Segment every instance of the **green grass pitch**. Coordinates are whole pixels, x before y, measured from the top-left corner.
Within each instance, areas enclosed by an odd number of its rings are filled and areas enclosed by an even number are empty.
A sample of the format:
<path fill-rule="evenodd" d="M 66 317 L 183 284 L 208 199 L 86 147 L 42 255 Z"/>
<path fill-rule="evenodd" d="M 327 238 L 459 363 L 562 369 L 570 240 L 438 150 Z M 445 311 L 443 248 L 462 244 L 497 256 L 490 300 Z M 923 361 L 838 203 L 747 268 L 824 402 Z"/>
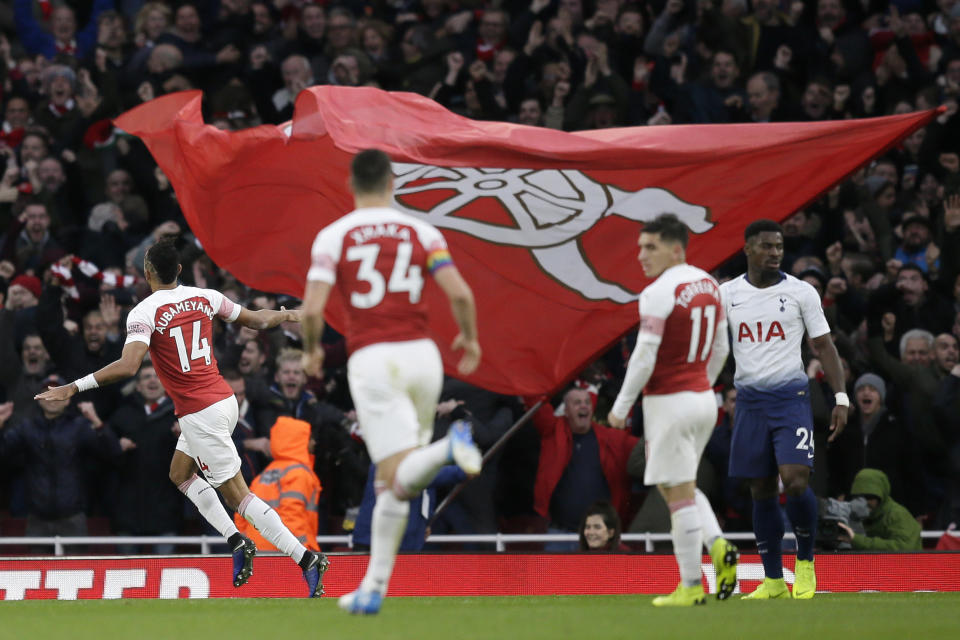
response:
<path fill-rule="evenodd" d="M 559 640 L 564 638 L 610 640 L 621 638 L 684 638 L 714 640 L 729 638 L 788 638 L 853 640 L 955 638 L 960 634 L 960 593 L 923 593 L 818 594 L 812 601 L 744 602 L 737 598 L 723 603 L 712 599 L 703 607 L 665 610 L 651 607 L 651 596 L 615 596 L 388 598 L 380 616 L 352 617 L 337 609 L 334 600 L 253 599 L 68 601 L 0 602 L 0 638 L 26 640 L 66 639 L 137 640 L 165 638 L 304 640 L 318 638 L 345 640 L 409 639 L 414 640 L 525 639 Z"/>

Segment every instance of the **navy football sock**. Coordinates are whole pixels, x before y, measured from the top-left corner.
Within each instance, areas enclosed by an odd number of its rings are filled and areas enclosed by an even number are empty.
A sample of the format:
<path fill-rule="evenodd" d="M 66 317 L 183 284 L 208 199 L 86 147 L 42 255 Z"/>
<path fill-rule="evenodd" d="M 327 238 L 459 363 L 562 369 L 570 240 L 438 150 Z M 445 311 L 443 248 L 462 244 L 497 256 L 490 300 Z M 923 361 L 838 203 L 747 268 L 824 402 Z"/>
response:
<path fill-rule="evenodd" d="M 756 538 L 758 550 L 762 560 L 766 578 L 778 579 L 783 578 L 781 545 L 784 534 L 784 526 L 779 507 L 778 498 L 773 498 L 753 501 L 753 526 Z"/>
<path fill-rule="evenodd" d="M 797 542 L 797 560 L 812 561 L 818 511 L 818 505 L 817 500 L 811 488 L 807 487 L 803 494 L 796 496 L 788 496 L 786 503 L 786 511 L 795 533 Z"/>

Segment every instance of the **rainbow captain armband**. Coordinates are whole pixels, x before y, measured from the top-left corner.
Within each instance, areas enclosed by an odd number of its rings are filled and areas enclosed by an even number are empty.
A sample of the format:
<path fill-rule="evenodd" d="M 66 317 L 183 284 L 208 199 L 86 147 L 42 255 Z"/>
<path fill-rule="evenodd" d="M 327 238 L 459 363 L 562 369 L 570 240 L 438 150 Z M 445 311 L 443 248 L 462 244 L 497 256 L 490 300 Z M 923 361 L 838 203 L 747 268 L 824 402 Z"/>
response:
<path fill-rule="evenodd" d="M 432 250 L 427 256 L 426 262 L 428 270 L 432 274 L 446 266 L 451 266 L 453 263 L 452 257 L 447 248 Z"/>

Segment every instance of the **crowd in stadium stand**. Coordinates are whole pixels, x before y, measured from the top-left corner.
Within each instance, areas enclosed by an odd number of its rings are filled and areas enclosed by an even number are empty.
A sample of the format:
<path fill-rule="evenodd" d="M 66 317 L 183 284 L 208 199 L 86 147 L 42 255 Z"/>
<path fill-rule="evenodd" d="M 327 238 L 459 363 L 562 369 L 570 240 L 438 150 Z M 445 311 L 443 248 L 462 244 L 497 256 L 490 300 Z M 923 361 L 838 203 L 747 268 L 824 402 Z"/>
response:
<path fill-rule="evenodd" d="M 329 0 L 201 0 L 178 2 L 125 0 L 14 0 L 0 5 L 0 428 L 0 535 L 103 532 L 146 535 L 202 532 L 199 519 L 166 476 L 179 425 L 153 369 L 146 365 L 132 382 L 86 394 L 60 415 L 38 405 L 32 396 L 51 382 L 75 379 L 116 359 L 124 341 L 125 313 L 149 291 L 142 274 L 143 251 L 159 238 L 174 234 L 182 247 L 183 283 L 216 288 L 254 310 L 298 303 L 246 287 L 210 261 L 189 231 L 169 183 L 140 141 L 113 128 L 110 118 L 159 95 L 191 88 L 203 90 L 206 121 L 225 130 L 290 120 L 297 92 L 310 85 L 370 86 L 420 93 L 467 117 L 567 130 L 694 123 L 813 121 L 877 116 L 947 106 L 939 118 L 784 222 L 785 269 L 819 291 L 843 361 L 854 410 L 844 435 L 827 443 L 832 396 L 810 343 L 804 348 L 817 431 L 814 488 L 819 497 L 846 497 L 860 469 L 879 468 L 889 478 L 889 494 L 928 530 L 960 521 L 960 120 L 960 3 L 955 0 L 489 0 Z M 632 343 L 630 335 L 580 375 L 587 392 L 571 391 L 556 416 L 546 410 L 517 434 L 431 527 L 434 533 L 577 531 L 589 505 L 606 499 L 628 532 L 669 530 L 669 515 L 657 492 L 643 487 L 642 422 L 636 414 L 629 435 L 601 425 L 619 386 Z M 271 462 L 270 427 L 283 415 L 310 422 L 319 481 L 319 534 L 351 531 L 367 486 L 369 462 L 359 437 L 346 383 L 344 343 L 330 328 L 324 338 L 328 355 L 324 379 L 307 379 L 298 363 L 299 327 L 292 323 L 264 333 L 219 324 L 214 353 L 242 408 L 235 437 L 248 483 Z M 726 471 L 736 391 L 731 387 L 732 359 L 721 379 L 721 416 L 697 478 L 728 531 L 750 531 L 750 492 Z M 451 379 L 445 385 L 436 432 L 442 436 L 452 418 L 470 415 L 481 447 L 493 445 L 532 400 L 500 396 Z M 564 430 L 594 430 L 603 445 L 592 459 L 563 466 Z M 717 272 L 722 280 L 745 271 L 744 259 L 735 258 Z M 449 489 L 431 487 L 430 506 Z"/>

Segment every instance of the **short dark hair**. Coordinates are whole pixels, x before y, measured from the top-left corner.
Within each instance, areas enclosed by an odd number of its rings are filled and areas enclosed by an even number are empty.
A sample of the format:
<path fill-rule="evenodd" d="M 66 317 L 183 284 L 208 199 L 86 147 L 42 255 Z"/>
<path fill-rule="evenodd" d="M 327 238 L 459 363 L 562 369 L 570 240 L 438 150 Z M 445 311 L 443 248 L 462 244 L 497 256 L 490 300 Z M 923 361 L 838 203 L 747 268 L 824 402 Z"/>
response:
<path fill-rule="evenodd" d="M 783 235 L 783 229 L 779 223 L 769 219 L 759 219 L 749 224 L 744 231 L 744 240 L 748 241 L 753 237 L 763 232 L 775 232 Z"/>
<path fill-rule="evenodd" d="M 45 201 L 41 200 L 38 196 L 30 195 L 23 198 L 18 199 L 13 208 L 15 213 L 18 215 L 24 212 L 28 207 L 35 206 L 42 206 L 49 214 L 49 210 Z"/>
<path fill-rule="evenodd" d="M 821 74 L 814 76 L 808 80 L 804 88 L 805 90 L 811 85 L 818 85 L 826 88 L 832 92 L 834 88 L 834 83 L 828 76 Z"/>
<path fill-rule="evenodd" d="M 686 225 L 673 213 L 662 213 L 653 220 L 644 224 L 642 232 L 659 234 L 661 239 L 680 243 L 685 250 L 688 244 L 688 230 Z"/>
<path fill-rule="evenodd" d="M 873 260 L 867 255 L 860 253 L 848 253 L 843 258 L 849 262 L 851 274 L 860 276 L 864 281 L 869 280 L 875 271 Z"/>
<path fill-rule="evenodd" d="M 711 62 L 719 54 L 725 54 L 730 56 L 733 60 L 738 69 L 741 67 L 741 62 L 737 53 L 731 48 L 721 46 L 715 51 L 711 57 Z"/>
<path fill-rule="evenodd" d="M 775 91 L 779 93 L 781 89 L 781 84 L 779 79 L 775 74 L 768 71 L 762 71 L 753 74 L 749 80 L 756 78 L 759 78 L 764 84 L 767 91 L 773 92 Z"/>
<path fill-rule="evenodd" d="M 408 44 L 415 47 L 422 52 L 426 51 L 432 44 L 434 37 L 433 32 L 430 27 L 424 24 L 417 24 L 408 28 L 404 33 L 401 39 L 406 39 L 406 34 L 410 33 L 410 37 Z"/>
<path fill-rule="evenodd" d="M 152 245 L 146 252 L 145 259 L 160 281 L 165 284 L 174 283 L 177 277 L 180 260 L 179 253 L 172 238 L 165 238 Z"/>
<path fill-rule="evenodd" d="M 238 380 L 243 378 L 243 376 L 236 368 L 230 367 L 226 367 L 220 370 L 221 375 L 225 380 L 229 381 L 233 381 Z"/>
<path fill-rule="evenodd" d="M 386 189 L 392 173 L 390 157 L 380 149 L 366 149 L 356 154 L 351 164 L 351 180 L 354 193 L 362 194 L 380 193 Z"/>
<path fill-rule="evenodd" d="M 906 271 L 915 271 L 920 274 L 925 281 L 928 280 L 928 275 L 923 270 L 920 266 L 915 263 L 911 262 L 907 262 L 900 267 L 897 272 L 897 276 Z"/>

